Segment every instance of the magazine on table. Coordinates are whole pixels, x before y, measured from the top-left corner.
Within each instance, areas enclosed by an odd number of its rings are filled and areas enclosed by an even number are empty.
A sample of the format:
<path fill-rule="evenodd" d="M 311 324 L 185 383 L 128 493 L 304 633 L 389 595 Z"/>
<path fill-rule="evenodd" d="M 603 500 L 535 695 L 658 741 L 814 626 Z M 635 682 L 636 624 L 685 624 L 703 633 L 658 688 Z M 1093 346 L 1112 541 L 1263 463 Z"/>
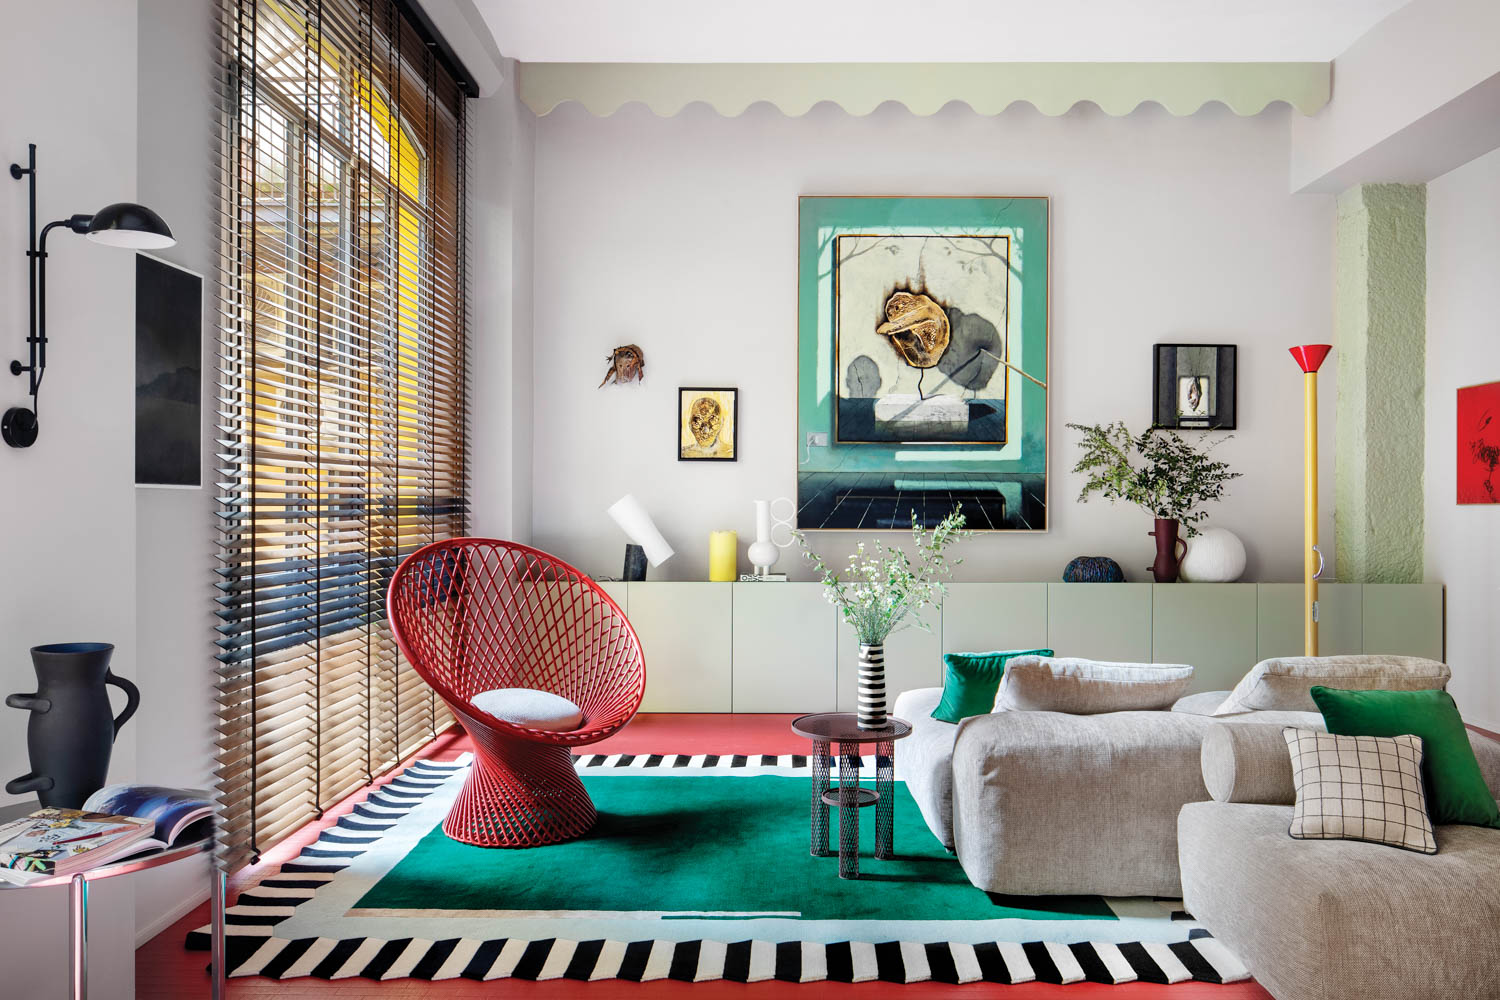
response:
<path fill-rule="evenodd" d="M 0 826 L 0 881 L 19 885 L 85 871 L 116 859 L 205 838 L 211 833 L 212 805 L 206 792 L 141 785 L 111 785 L 91 795 L 82 809 L 42 808 L 25 817 Z"/>

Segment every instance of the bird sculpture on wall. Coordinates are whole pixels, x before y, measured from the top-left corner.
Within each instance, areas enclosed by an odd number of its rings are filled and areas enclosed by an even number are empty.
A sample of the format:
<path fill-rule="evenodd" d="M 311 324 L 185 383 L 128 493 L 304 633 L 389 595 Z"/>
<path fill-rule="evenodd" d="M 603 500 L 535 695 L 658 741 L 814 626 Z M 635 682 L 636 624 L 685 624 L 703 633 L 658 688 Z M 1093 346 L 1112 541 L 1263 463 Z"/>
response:
<path fill-rule="evenodd" d="M 612 380 L 617 384 L 643 380 L 645 365 L 643 350 L 632 343 L 615 348 L 609 358 L 610 366 L 599 386 L 602 387 Z"/>

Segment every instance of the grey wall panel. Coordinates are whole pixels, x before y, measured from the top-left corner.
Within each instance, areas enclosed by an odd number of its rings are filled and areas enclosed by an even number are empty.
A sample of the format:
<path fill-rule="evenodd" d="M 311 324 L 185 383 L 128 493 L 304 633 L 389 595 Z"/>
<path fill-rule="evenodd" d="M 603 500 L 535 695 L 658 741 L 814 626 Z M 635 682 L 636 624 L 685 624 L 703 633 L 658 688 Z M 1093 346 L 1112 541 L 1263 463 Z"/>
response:
<path fill-rule="evenodd" d="M 1275 657 L 1303 655 L 1303 585 L 1299 583 L 1257 584 L 1257 661 Z M 1321 655 L 1343 655 L 1360 653 L 1364 650 L 1362 584 L 1319 583 L 1319 651 Z"/>
<path fill-rule="evenodd" d="M 624 581 L 596 581 L 602 590 L 606 592 L 627 615 L 629 615 L 628 584 Z"/>
<path fill-rule="evenodd" d="M 628 584 L 628 615 L 640 638 L 646 662 L 647 687 L 641 710 L 660 712 L 732 712 L 732 584 L 649 582 Z"/>
<path fill-rule="evenodd" d="M 1254 584 L 1179 584 L 1152 586 L 1153 661 L 1191 664 L 1195 669 L 1191 691 L 1229 690 L 1257 661 L 1256 588 Z"/>
<path fill-rule="evenodd" d="M 1152 583 L 1051 583 L 1047 585 L 1047 643 L 1058 655 L 1127 662 L 1149 662 L 1152 658 Z"/>
<path fill-rule="evenodd" d="M 942 651 L 947 652 L 970 652 L 1047 647 L 1048 624 L 1047 619 L 1048 585 L 1041 583 L 956 583 L 949 585 L 942 616 Z"/>
<path fill-rule="evenodd" d="M 1440 660 L 1444 658 L 1444 595 L 1442 584 L 1364 584 L 1363 589 L 1364 646 L 1366 652 L 1422 656 Z"/>
<path fill-rule="evenodd" d="M 736 713 L 835 711 L 837 703 L 837 611 L 823 598 L 821 583 L 734 583 L 733 708 Z"/>

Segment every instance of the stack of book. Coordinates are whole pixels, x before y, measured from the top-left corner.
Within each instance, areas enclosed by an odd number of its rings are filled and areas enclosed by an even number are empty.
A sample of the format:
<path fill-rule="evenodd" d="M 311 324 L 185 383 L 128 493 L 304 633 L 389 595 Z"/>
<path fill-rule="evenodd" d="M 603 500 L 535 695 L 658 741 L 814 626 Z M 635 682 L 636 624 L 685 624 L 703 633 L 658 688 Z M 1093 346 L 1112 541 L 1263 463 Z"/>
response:
<path fill-rule="evenodd" d="M 209 837 L 212 807 L 205 792 L 138 785 L 115 785 L 99 790 L 78 809 L 47 807 L 0 826 L 0 882 L 22 885 L 53 878 L 70 876 L 125 857 Z"/>

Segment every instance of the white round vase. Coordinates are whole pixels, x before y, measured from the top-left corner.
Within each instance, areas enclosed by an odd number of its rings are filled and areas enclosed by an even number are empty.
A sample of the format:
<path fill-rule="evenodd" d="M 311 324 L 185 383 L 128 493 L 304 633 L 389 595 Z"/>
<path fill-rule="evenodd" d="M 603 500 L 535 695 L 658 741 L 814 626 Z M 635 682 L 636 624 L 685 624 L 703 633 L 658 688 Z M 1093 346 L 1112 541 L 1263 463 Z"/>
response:
<path fill-rule="evenodd" d="M 1195 536 L 1186 539 L 1187 551 L 1180 564 L 1180 578 L 1186 582 L 1201 583 L 1224 583 L 1236 581 L 1243 573 L 1246 565 L 1246 551 L 1242 542 L 1236 535 L 1227 529 L 1212 527 L 1203 529 Z"/>

